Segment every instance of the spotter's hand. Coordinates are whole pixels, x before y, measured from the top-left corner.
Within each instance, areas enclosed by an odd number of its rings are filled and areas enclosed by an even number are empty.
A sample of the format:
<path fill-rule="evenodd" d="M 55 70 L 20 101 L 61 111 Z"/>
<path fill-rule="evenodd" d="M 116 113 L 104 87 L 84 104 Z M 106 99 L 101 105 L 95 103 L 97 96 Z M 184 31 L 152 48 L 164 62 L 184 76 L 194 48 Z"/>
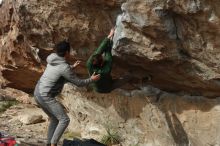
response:
<path fill-rule="evenodd" d="M 82 62 L 78 60 L 74 63 L 75 64 L 71 66 L 74 68 L 75 68 Z"/>
<path fill-rule="evenodd" d="M 100 79 L 100 74 L 96 75 L 95 71 L 90 78 L 93 80 L 91 81 L 96 81 Z"/>

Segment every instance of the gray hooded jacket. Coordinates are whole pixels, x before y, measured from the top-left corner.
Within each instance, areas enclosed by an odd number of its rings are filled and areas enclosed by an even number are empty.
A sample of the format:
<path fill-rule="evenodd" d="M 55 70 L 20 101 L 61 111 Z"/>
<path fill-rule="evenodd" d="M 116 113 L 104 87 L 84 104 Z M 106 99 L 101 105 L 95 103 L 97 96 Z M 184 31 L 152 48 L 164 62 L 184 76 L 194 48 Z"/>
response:
<path fill-rule="evenodd" d="M 40 95 L 40 96 L 48 98 L 57 96 L 62 90 L 65 83 L 68 82 L 72 83 L 77 86 L 85 86 L 92 82 L 92 81 L 90 78 L 86 79 L 79 79 L 73 72 L 70 66 L 66 61 L 64 57 L 61 57 L 56 54 L 57 53 L 53 53 L 47 57 L 47 64 L 48 62 L 46 69 L 38 82 L 38 83 L 35 89 L 35 95 L 37 91 L 37 94 Z"/>

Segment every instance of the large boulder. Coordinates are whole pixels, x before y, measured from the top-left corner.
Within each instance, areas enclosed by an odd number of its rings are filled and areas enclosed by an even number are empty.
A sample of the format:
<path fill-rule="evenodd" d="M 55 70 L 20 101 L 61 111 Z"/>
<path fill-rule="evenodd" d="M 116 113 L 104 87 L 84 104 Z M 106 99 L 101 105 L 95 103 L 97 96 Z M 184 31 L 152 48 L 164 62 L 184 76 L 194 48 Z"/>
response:
<path fill-rule="evenodd" d="M 194 146 L 203 145 L 219 145 L 220 143 L 219 137 L 220 127 L 218 123 L 220 122 L 219 116 L 220 110 L 219 104 L 220 102 L 219 98 L 215 99 L 210 99 L 199 96 L 177 95 L 164 92 L 150 86 L 146 86 L 139 90 L 134 90 L 129 92 L 121 90 L 117 90 L 109 94 L 98 94 L 91 92 L 85 92 L 85 90 L 74 87 L 70 85 L 66 85 L 60 98 L 69 113 L 71 121 L 68 129 L 73 132 L 79 133 L 84 138 L 94 138 L 99 140 L 108 135 L 107 132 L 109 129 L 119 134 L 121 142 L 123 146 L 131 146 L 135 145 L 144 146 L 153 145 L 161 146 L 176 145 L 183 146 L 190 145 Z"/>
<path fill-rule="evenodd" d="M 155 86 L 161 89 L 174 92 L 184 91 L 196 95 L 201 95 L 215 97 L 220 95 L 219 72 L 219 45 L 218 41 L 219 31 L 219 12 L 218 7 L 220 4 L 217 0 L 213 1 L 201 0 L 194 1 L 162 0 L 151 1 L 135 0 L 122 0 L 118 1 L 112 0 L 97 0 L 93 1 L 85 0 L 65 0 L 61 2 L 57 0 L 42 1 L 36 0 L 27 1 L 27 0 L 16 1 L 12 0 L 2 1 L 0 12 L 0 31 L 1 49 L 0 53 L 1 65 L 1 74 L 0 81 L 3 86 L 8 86 L 28 92 L 32 92 L 37 80 L 38 80 L 45 66 L 45 60 L 48 54 L 52 52 L 54 44 L 64 39 L 69 40 L 73 49 L 71 62 L 77 59 L 81 59 L 83 65 L 78 69 L 78 73 L 83 76 L 87 75 L 84 64 L 86 60 L 112 26 L 117 25 L 116 32 L 114 39 L 114 63 L 113 76 L 118 77 L 123 73 L 127 71 L 132 72 L 138 81 L 143 82 L 148 74 L 152 75 L 151 85 Z"/>
<path fill-rule="evenodd" d="M 152 85 L 156 86 L 162 89 L 170 91 L 186 91 L 195 95 L 218 96 L 220 95 L 219 72 L 220 67 L 219 60 L 219 55 L 220 43 L 218 38 L 220 33 L 219 28 L 219 21 L 220 15 L 218 7 L 220 2 L 216 0 L 215 1 L 201 0 L 194 1 L 190 0 L 157 0 L 153 1 L 133 0 L 127 0 L 122 6 L 123 13 L 117 18 L 117 25 L 116 34 L 114 38 L 115 46 L 115 55 L 126 62 L 131 70 L 133 66 L 134 73 L 139 77 L 144 77 L 148 74 L 153 75 Z"/>
<path fill-rule="evenodd" d="M 109 127 L 120 134 L 123 146 L 136 145 L 144 146 L 149 145 L 220 145 L 219 136 L 219 97 L 220 93 L 219 74 L 220 65 L 219 60 L 219 10 L 220 2 L 216 0 L 122 0 L 60 0 L 1 0 L 0 5 L 0 77 L 1 87 L 8 86 L 28 92 L 32 92 L 35 85 L 46 65 L 45 59 L 53 50 L 54 44 L 62 40 L 68 40 L 73 48 L 71 62 L 77 59 L 81 59 L 83 65 L 76 72 L 82 77 L 88 75 L 84 65 L 86 60 L 112 26 L 117 25 L 114 40 L 114 66 L 112 73 L 113 77 L 118 77 L 128 71 L 134 76 L 130 86 L 125 87 L 131 91 L 120 90 L 107 94 L 99 94 L 69 86 L 65 87 L 62 96 L 62 101 L 69 112 L 71 119 L 69 130 L 80 133 L 82 137 L 101 139 L 107 132 Z M 21 101 L 25 101 L 30 96 L 21 93 Z M 9 96 L 8 91 L 14 95 L 14 90 L 9 90 L 3 94 Z M 146 83 L 148 75 L 152 77 L 150 82 Z M 215 97 L 215 99 L 208 99 L 204 97 Z M 2 95 L 1 99 L 7 97 Z M 173 92 L 169 93 L 161 90 Z M 152 86 L 145 85 L 150 83 Z"/>
<path fill-rule="evenodd" d="M 71 62 L 77 59 L 81 59 L 83 65 L 93 50 L 106 35 L 110 28 L 114 26 L 115 20 L 118 13 L 120 13 L 120 6 L 123 0 L 118 1 L 112 0 L 107 1 L 105 0 L 96 0 L 92 1 L 88 0 L 65 0 L 61 2 L 58 0 L 50 0 L 46 1 L 40 0 L 21 0 L 17 1 L 11 0 L 4 0 L 0 6 L 0 49 L 0 57 L 1 61 L 0 64 L 1 76 L 0 81 L 3 86 L 8 86 L 28 92 L 32 92 L 37 80 L 38 80 L 45 66 L 45 61 L 48 54 L 52 52 L 54 44 L 63 40 L 67 40 L 70 42 L 73 49 L 72 54 L 76 56 L 70 60 Z M 83 66 L 79 69 L 79 73 L 84 75 L 88 73 Z"/>

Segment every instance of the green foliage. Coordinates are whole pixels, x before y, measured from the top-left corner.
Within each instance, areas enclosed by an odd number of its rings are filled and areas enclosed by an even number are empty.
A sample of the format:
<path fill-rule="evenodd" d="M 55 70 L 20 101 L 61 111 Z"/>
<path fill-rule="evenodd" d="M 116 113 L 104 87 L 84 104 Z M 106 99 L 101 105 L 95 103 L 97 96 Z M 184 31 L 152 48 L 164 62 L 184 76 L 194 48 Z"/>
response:
<path fill-rule="evenodd" d="M 81 138 L 81 133 L 74 132 L 68 131 L 67 130 L 64 134 L 64 138 L 67 139 L 71 139 L 71 140 L 75 138 Z"/>
<path fill-rule="evenodd" d="M 140 146 L 137 144 L 133 145 L 128 145 L 131 146 Z"/>
<path fill-rule="evenodd" d="M 4 112 L 5 111 L 12 106 L 17 104 L 19 102 L 15 101 L 1 101 L 0 104 L 0 112 Z"/>
<path fill-rule="evenodd" d="M 118 132 L 115 131 L 109 128 L 107 128 L 107 134 L 102 137 L 101 142 L 102 143 L 109 146 L 116 144 L 119 144 L 121 140 L 120 136 L 119 136 Z"/>

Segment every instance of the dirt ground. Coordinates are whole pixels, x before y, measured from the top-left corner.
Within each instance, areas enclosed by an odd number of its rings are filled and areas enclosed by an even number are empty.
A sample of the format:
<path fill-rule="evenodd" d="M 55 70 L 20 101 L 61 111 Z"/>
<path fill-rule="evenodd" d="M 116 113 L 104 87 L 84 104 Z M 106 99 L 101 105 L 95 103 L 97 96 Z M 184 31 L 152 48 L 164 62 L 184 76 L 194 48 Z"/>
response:
<path fill-rule="evenodd" d="M 46 115 L 38 108 L 32 105 L 21 104 L 17 104 L 9 108 L 4 112 L 0 112 L 0 132 L 3 132 L 15 138 L 19 146 L 42 146 L 46 145 L 46 140 L 48 120 Z M 34 124 L 27 125 L 21 122 L 19 119 L 22 115 L 26 115 L 30 113 L 39 113 L 43 115 L 43 121 L 38 123 Z M 62 140 L 61 138 L 59 146 L 61 146 Z"/>

